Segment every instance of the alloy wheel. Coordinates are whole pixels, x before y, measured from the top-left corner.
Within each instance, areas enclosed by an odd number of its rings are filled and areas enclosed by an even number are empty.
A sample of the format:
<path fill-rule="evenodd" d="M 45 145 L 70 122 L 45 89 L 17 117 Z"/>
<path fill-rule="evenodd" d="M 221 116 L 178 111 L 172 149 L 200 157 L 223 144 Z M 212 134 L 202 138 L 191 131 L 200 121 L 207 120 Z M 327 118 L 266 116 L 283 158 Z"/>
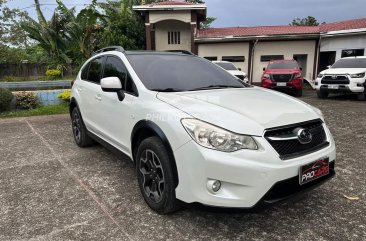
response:
<path fill-rule="evenodd" d="M 78 112 L 76 111 L 74 111 L 72 118 L 72 127 L 74 136 L 77 142 L 80 142 L 81 138 L 81 120 Z"/>

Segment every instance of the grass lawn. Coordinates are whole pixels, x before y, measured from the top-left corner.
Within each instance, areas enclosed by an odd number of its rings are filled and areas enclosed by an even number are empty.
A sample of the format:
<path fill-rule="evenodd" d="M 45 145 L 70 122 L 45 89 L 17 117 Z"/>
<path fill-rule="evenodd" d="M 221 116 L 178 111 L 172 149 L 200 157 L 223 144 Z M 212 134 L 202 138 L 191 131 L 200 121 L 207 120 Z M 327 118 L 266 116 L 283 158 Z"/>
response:
<path fill-rule="evenodd" d="M 42 106 L 38 108 L 29 110 L 24 110 L 12 111 L 4 112 L 0 113 L 0 118 L 6 118 L 21 117 L 36 116 L 45 115 L 64 114 L 68 113 L 69 109 L 69 106 L 64 104 L 59 104 L 61 105 L 47 106 Z"/>

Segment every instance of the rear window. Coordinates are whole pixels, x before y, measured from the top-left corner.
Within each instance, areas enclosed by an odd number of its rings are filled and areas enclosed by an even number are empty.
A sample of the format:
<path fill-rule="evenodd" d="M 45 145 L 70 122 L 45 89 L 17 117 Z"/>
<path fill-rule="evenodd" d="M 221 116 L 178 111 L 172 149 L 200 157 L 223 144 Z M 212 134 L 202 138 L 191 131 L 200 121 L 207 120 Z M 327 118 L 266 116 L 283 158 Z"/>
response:
<path fill-rule="evenodd" d="M 336 62 L 331 68 L 366 68 L 366 58 L 353 58 L 349 59 L 341 59 Z"/>
<path fill-rule="evenodd" d="M 287 62 L 273 62 L 268 65 L 267 69 L 293 69 L 298 68 L 298 66 L 297 62 L 293 61 L 289 61 Z"/>
<path fill-rule="evenodd" d="M 99 84 L 100 82 L 102 70 L 103 64 L 103 60 L 102 56 L 91 61 L 89 65 L 90 65 L 89 69 L 88 76 L 87 80 L 91 82 Z"/>
<path fill-rule="evenodd" d="M 218 63 L 214 63 L 225 69 L 226 70 L 237 70 L 237 69 L 232 63 L 220 62 L 216 62 Z"/>
<path fill-rule="evenodd" d="M 214 64 L 208 61 L 198 57 L 179 55 L 157 54 L 131 54 L 127 56 L 133 68 L 145 86 L 147 88 L 151 90 L 163 90 L 170 89 L 180 91 L 187 91 L 199 88 L 203 88 L 215 85 L 235 87 L 239 88 L 247 86 L 242 83 L 238 79 Z"/>

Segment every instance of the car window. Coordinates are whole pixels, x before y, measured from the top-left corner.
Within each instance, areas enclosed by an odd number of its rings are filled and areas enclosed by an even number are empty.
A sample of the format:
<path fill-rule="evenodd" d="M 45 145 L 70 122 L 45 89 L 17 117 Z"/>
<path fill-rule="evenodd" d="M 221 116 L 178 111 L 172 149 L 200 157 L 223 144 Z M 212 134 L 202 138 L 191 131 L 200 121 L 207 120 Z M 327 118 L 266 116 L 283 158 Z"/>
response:
<path fill-rule="evenodd" d="M 293 69 L 298 68 L 298 66 L 297 62 L 293 61 L 288 61 L 286 62 L 273 62 L 268 65 L 267 69 Z"/>
<path fill-rule="evenodd" d="M 248 86 L 221 68 L 211 62 L 199 57 L 184 55 L 180 55 L 158 54 L 131 54 L 127 56 L 132 66 L 147 89 L 159 91 L 189 91 L 201 88 L 243 88 Z"/>
<path fill-rule="evenodd" d="M 366 68 L 366 58 L 353 58 L 349 59 L 341 59 L 336 62 L 331 68 Z"/>
<path fill-rule="evenodd" d="M 89 67 L 90 63 L 86 64 L 82 70 L 81 75 L 81 79 L 83 80 L 87 80 L 88 76 Z"/>
<path fill-rule="evenodd" d="M 223 62 L 217 62 L 214 64 L 216 64 L 225 69 L 226 70 L 237 70 L 237 68 L 233 65 L 235 64 Z"/>
<path fill-rule="evenodd" d="M 131 93 L 135 93 L 135 89 L 134 84 L 125 66 L 122 61 L 119 58 L 108 56 L 105 64 L 103 78 L 108 77 L 117 77 L 120 79 L 123 86 L 124 91 Z"/>
<path fill-rule="evenodd" d="M 100 57 L 95 59 L 90 62 L 90 66 L 89 68 L 87 80 L 94 83 L 99 84 L 100 84 L 101 74 L 102 73 L 103 59 L 104 58 Z"/>

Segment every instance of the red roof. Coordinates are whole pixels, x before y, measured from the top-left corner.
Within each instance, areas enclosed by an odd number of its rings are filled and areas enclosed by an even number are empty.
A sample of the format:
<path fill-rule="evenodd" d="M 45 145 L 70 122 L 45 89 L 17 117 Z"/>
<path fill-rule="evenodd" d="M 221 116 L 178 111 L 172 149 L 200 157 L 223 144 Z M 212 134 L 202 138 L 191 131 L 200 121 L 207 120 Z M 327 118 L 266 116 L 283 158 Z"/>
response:
<path fill-rule="evenodd" d="M 146 4 L 144 5 L 154 6 L 169 5 L 195 5 L 195 3 L 188 2 L 172 1 L 166 1 L 162 2 L 157 2 Z"/>
<path fill-rule="evenodd" d="M 309 34 L 319 34 L 323 32 L 354 29 L 366 28 L 366 18 L 361 19 L 357 19 L 326 24 L 318 26 L 269 26 L 247 27 L 238 27 L 220 28 L 216 28 L 200 29 L 197 33 L 197 38 L 217 38 L 230 36 L 237 37 L 245 37 L 267 35 L 286 35 Z"/>
<path fill-rule="evenodd" d="M 320 31 L 323 32 L 335 31 L 344 30 L 357 29 L 366 28 L 366 18 L 361 18 L 363 19 L 356 19 L 344 21 L 337 22 L 320 25 Z"/>
<path fill-rule="evenodd" d="M 258 27 L 241 27 L 219 28 L 214 28 L 202 29 L 198 31 L 197 38 L 210 38 L 230 36 L 239 37 L 253 36 L 268 35 L 277 35 L 300 34 L 310 34 L 319 33 L 319 26 L 260 26 Z"/>

